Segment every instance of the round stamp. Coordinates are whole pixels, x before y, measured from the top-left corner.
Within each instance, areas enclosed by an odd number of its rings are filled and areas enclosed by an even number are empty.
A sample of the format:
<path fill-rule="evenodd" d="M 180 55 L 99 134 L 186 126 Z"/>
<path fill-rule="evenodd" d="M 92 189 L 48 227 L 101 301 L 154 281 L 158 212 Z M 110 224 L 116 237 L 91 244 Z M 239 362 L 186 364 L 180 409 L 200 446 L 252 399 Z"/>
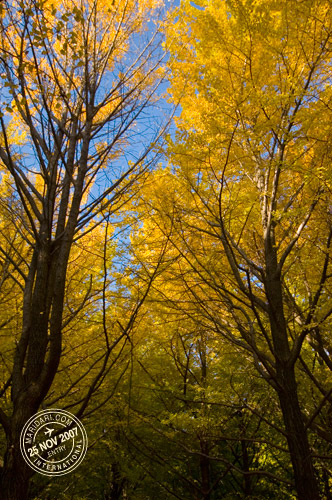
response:
<path fill-rule="evenodd" d="M 79 419 L 72 414 L 64 410 L 56 409 L 48 409 L 39 412 L 32 416 L 26 423 L 21 431 L 20 440 L 20 446 L 22 454 L 26 462 L 33 470 L 44 475 L 51 476 L 60 476 L 68 473 L 74 470 L 82 461 L 86 453 L 88 441 L 86 431 Z"/>

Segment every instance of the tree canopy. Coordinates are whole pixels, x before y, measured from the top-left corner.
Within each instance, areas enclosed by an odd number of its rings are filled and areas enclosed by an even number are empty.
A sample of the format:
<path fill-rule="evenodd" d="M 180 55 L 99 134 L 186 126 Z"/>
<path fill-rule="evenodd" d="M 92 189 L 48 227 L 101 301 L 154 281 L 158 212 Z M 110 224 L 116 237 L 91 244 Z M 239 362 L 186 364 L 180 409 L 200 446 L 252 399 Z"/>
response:
<path fill-rule="evenodd" d="M 168 10 L 159 2 L 89 0 L 9 2 L 1 2 L 0 270 L 1 384 L 0 422 L 4 431 L 0 441 L 4 456 L 1 472 L 2 499 L 166 499 L 211 500 L 242 498 L 331 499 L 331 453 L 332 370 L 331 351 L 332 284 L 331 123 L 332 6 L 329 1 L 219 0 L 184 1 Z M 76 471 L 55 483 L 32 472 L 23 460 L 17 443 L 22 426 L 38 409 L 57 407 L 74 412 L 86 425 L 91 445 L 84 461 Z M 176 114 L 168 131 L 161 106 Z"/>

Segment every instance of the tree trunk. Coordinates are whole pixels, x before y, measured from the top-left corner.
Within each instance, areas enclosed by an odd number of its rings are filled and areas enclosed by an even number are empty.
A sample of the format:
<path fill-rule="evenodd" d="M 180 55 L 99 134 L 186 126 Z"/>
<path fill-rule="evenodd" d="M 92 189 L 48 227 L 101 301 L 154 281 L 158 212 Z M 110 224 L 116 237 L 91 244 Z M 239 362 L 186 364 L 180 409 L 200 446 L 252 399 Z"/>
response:
<path fill-rule="evenodd" d="M 287 435 L 288 446 L 293 467 L 296 491 L 299 500 L 319 500 L 320 498 L 317 482 L 314 471 L 308 439 L 301 412 L 298 397 L 296 385 L 295 375 L 293 367 L 284 366 L 279 368 L 279 377 L 280 385 L 278 391 L 279 398 Z"/>
<path fill-rule="evenodd" d="M 124 480 L 121 476 L 121 472 L 120 471 L 119 466 L 115 461 L 111 466 L 112 479 L 111 480 L 109 490 L 108 492 L 104 494 L 104 500 L 120 500 L 121 497 L 123 493 Z"/>
<path fill-rule="evenodd" d="M 27 466 L 20 455 L 20 450 L 15 448 L 15 445 L 11 445 L 7 449 L 5 456 L 5 463 L 1 472 L 0 485 L 0 500 L 27 500 L 28 496 L 28 492 L 29 482 L 31 475 L 27 468 Z"/>
<path fill-rule="evenodd" d="M 27 500 L 28 496 L 29 481 L 34 473 L 24 460 L 20 448 L 20 433 L 22 428 L 34 410 L 30 407 L 27 400 L 25 406 L 22 402 L 22 407 L 13 414 L 11 421 L 11 428 L 7 435 L 7 447 L 4 459 L 4 464 L 0 476 L 0 500 Z"/>
<path fill-rule="evenodd" d="M 200 451 L 201 449 L 200 462 L 201 484 L 202 500 L 210 500 L 210 467 L 209 450 L 209 446 L 207 441 L 203 437 L 200 441 Z"/>
<path fill-rule="evenodd" d="M 287 435 L 288 446 L 293 468 L 296 492 L 299 500 L 319 500 L 320 498 L 317 481 L 315 476 L 310 449 L 299 401 L 296 381 L 294 364 L 288 339 L 287 325 L 284 313 L 284 309 L 281 278 L 281 270 L 278 265 L 277 254 L 273 231 L 272 236 L 266 239 L 266 277 L 265 286 L 269 307 L 269 317 L 275 358 L 277 391 Z"/>
<path fill-rule="evenodd" d="M 242 467 L 243 471 L 248 473 L 250 470 L 250 461 L 248 451 L 248 446 L 246 441 L 242 439 L 241 441 L 242 459 Z M 252 491 L 251 485 L 252 481 L 251 480 L 251 476 L 248 474 L 244 474 L 243 481 L 243 488 L 244 498 L 250 497 Z"/>
<path fill-rule="evenodd" d="M 6 430 L 7 448 L 1 473 L 0 484 L 0 500 L 26 500 L 28 496 L 29 481 L 34 472 L 24 461 L 20 448 L 20 433 L 27 421 L 36 413 L 54 378 L 61 353 L 61 349 L 56 352 L 52 346 L 55 342 L 51 337 L 57 335 L 57 343 L 61 342 L 61 329 L 64 286 L 60 287 L 56 291 L 60 296 L 60 304 L 55 303 L 56 294 L 54 290 L 54 278 L 60 276 L 64 282 L 66 271 L 66 261 L 59 264 L 57 260 L 57 253 L 54 252 L 52 262 L 48 245 L 35 248 L 34 258 L 37 264 L 32 272 L 35 281 L 33 289 L 26 285 L 24 292 L 24 302 L 28 304 L 27 311 L 23 316 L 22 336 L 17 346 L 14 360 L 12 389 L 13 411 L 12 417 L 8 419 Z M 48 332 L 50 332 L 50 345 L 48 359 L 47 354 Z M 59 304 L 60 306 L 60 313 L 55 317 Z M 48 328 L 49 321 L 54 323 Z"/>

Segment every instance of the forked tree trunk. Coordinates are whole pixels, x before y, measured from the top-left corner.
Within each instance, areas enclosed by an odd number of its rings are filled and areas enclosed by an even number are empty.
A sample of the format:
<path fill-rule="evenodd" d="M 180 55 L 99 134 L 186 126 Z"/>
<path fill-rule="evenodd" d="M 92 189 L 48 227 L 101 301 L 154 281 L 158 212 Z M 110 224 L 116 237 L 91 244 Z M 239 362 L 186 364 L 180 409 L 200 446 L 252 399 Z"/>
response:
<path fill-rule="evenodd" d="M 17 345 L 14 360 L 12 390 L 13 412 L 5 427 L 7 447 L 0 479 L 0 500 L 26 500 L 28 496 L 29 481 L 34 472 L 25 462 L 20 449 L 20 433 L 27 421 L 35 414 L 48 391 L 56 373 L 61 354 L 61 335 L 62 317 L 66 271 L 72 236 L 69 242 L 63 240 L 60 253 L 54 251 L 52 260 L 48 244 L 36 247 L 30 270 L 34 287 L 27 283 L 24 292 L 24 304 L 28 305 L 23 313 L 22 335 Z M 47 350 L 48 336 L 50 337 L 48 354 Z"/>

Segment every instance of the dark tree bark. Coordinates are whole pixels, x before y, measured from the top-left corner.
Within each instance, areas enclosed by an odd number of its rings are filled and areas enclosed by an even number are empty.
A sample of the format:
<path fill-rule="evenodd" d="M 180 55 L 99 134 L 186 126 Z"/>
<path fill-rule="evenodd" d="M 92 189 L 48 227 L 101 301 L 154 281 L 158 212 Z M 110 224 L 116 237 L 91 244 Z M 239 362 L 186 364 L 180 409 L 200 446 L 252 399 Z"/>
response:
<path fill-rule="evenodd" d="M 266 234 L 265 253 L 266 262 L 265 275 L 265 287 L 268 306 L 268 311 L 275 361 L 275 382 L 287 435 L 289 451 L 293 467 L 296 489 L 299 500 L 311 499 L 316 500 L 320 499 L 317 480 L 315 476 L 307 432 L 300 407 L 294 366 L 295 360 L 292 354 L 288 339 L 287 328 L 284 312 L 284 305 L 281 280 L 281 267 L 278 262 L 274 232 L 274 224 L 272 221 L 270 229 Z"/>
<path fill-rule="evenodd" d="M 202 500 L 209 500 L 211 497 L 210 462 L 209 453 L 210 453 L 208 440 L 200 439 L 200 452 L 201 452 L 199 461 L 200 461 L 201 485 L 202 496 Z"/>

